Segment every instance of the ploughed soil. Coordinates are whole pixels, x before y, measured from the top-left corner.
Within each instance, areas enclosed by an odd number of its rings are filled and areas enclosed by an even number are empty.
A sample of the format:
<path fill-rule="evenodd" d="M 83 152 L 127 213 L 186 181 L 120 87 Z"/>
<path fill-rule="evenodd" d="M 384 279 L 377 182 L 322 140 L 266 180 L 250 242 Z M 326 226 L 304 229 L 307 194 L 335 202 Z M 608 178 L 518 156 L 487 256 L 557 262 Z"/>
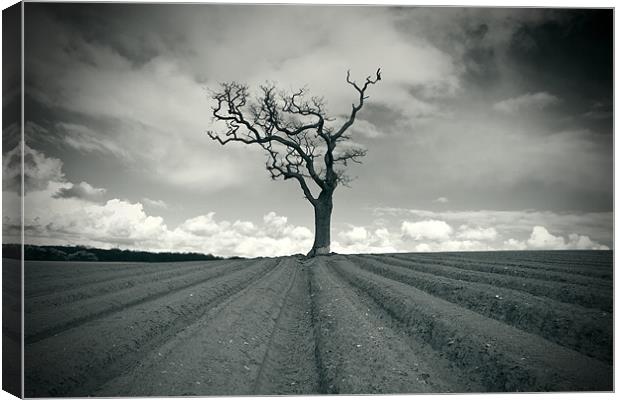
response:
<path fill-rule="evenodd" d="M 217 395 L 447 393 L 541 391 L 613 391 L 612 326 L 613 269 L 611 252 L 563 251 L 557 252 L 491 252 L 320 256 L 312 259 L 294 257 L 151 264 L 133 263 L 25 262 L 25 396 L 30 397 L 142 396 Z"/>

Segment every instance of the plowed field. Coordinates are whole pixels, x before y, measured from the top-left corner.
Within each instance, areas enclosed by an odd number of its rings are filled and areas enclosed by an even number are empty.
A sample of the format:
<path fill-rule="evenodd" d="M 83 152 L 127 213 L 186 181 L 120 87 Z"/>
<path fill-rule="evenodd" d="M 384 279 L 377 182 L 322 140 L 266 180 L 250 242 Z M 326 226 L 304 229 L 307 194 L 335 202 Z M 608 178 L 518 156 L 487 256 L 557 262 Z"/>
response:
<path fill-rule="evenodd" d="M 25 262 L 25 396 L 126 396 L 375 393 L 500 392 L 507 391 L 612 391 L 612 350 L 613 272 L 611 252 L 572 251 L 568 252 L 502 252 L 327 256 L 306 260 L 297 257 L 176 263 L 95 263 Z"/>

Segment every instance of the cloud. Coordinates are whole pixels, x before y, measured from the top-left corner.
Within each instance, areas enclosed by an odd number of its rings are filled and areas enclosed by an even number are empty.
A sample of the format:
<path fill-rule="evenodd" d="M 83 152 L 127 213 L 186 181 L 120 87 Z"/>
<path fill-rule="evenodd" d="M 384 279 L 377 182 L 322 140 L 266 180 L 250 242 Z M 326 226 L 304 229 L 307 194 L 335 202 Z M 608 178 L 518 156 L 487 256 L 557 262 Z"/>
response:
<path fill-rule="evenodd" d="M 460 226 L 485 230 L 491 228 L 497 231 L 496 246 L 501 247 L 498 241 L 512 239 L 523 241 L 528 239 L 534 226 L 543 226 L 553 232 L 560 232 L 564 235 L 575 232 L 590 237 L 593 241 L 610 246 L 613 241 L 613 212 L 560 212 L 529 210 L 504 211 L 498 210 L 463 210 L 433 211 L 429 210 L 381 207 L 373 210 L 374 215 L 383 219 L 387 225 L 394 224 L 399 224 L 404 220 L 437 220 L 444 221 L 452 226 L 459 226 L 458 234 L 466 229 Z"/>
<path fill-rule="evenodd" d="M 28 192 L 24 201 L 29 212 L 25 220 L 28 242 L 35 244 L 77 244 L 107 248 L 116 247 L 157 251 L 193 251 L 228 256 L 237 255 L 249 257 L 262 256 L 278 256 L 307 252 L 312 245 L 313 233 L 306 227 L 289 224 L 288 218 L 272 211 L 264 215 L 260 224 L 249 221 L 237 220 L 233 222 L 218 220 L 213 212 L 187 219 L 171 230 L 162 217 L 147 214 L 142 204 L 114 198 L 102 204 L 92 202 L 92 197 L 103 195 L 103 189 L 97 189 L 84 182 L 77 185 L 67 182 L 48 181 L 45 189 Z M 455 251 L 523 249 L 608 249 L 588 235 L 574 233 L 579 216 L 564 216 L 563 223 L 571 229 L 566 237 L 553 235 L 542 225 L 535 225 L 528 238 L 522 239 L 512 234 L 523 228 L 522 224 L 545 215 L 544 213 L 484 212 L 436 212 L 420 210 L 408 210 L 407 215 L 421 217 L 419 221 L 400 220 L 400 229 L 351 225 L 348 229 L 336 233 L 332 246 L 333 251 L 344 253 L 372 253 L 426 251 Z M 9 192 L 5 205 L 18 201 L 17 194 Z M 467 219 L 468 224 L 463 224 L 455 231 L 447 221 L 454 223 Z M 39 153 L 35 159 L 47 164 L 48 158 Z M 8 228 L 18 222 L 4 219 L 3 224 Z M 63 179 L 62 171 L 57 171 L 54 177 Z M 563 217 L 551 214 L 550 222 Z M 403 210 L 390 210 L 396 215 Z M 516 231 L 511 223 L 520 226 Z M 390 225 L 386 219 L 382 224 Z"/>
<path fill-rule="evenodd" d="M 27 192 L 37 190 L 44 189 L 50 181 L 60 181 L 64 179 L 64 175 L 62 171 L 62 162 L 58 159 L 46 156 L 41 152 L 36 151 L 25 144 L 24 149 L 23 167 L 24 169 L 24 191 Z M 10 169 L 11 164 L 15 160 L 15 157 L 19 157 L 19 151 L 17 147 L 11 152 L 7 167 Z"/>
<path fill-rule="evenodd" d="M 90 128 L 79 124 L 61 122 L 56 124 L 56 128 L 64 133 L 62 139 L 64 143 L 81 152 L 89 153 L 94 152 L 99 152 L 106 155 L 113 155 L 122 159 L 132 159 L 131 155 L 123 148 L 119 145 L 119 141 L 114 138 L 106 137 L 105 132 L 96 132 Z"/>
<path fill-rule="evenodd" d="M 438 203 L 445 204 L 449 202 L 448 198 L 444 197 L 440 197 L 432 201 L 435 203 Z"/>
<path fill-rule="evenodd" d="M 313 239 L 312 231 L 306 227 L 289 223 L 289 218 L 271 211 L 264 215 L 259 223 L 248 220 L 225 221 L 217 219 L 214 211 L 187 219 L 171 229 L 162 217 L 145 212 L 142 202 L 114 199 L 102 203 L 106 190 L 84 182 L 74 184 L 66 180 L 61 161 L 28 147 L 26 151 L 29 156 L 27 171 L 33 189 L 27 192 L 24 201 L 28 213 L 24 216 L 28 242 L 35 244 L 80 244 L 107 248 L 116 247 L 157 251 L 196 251 L 228 256 L 277 256 L 307 252 L 311 247 Z M 379 217 L 372 226 L 350 225 L 345 229 L 334 233 L 333 250 L 342 253 L 368 253 L 430 251 L 455 251 L 524 249 L 608 249 L 605 239 L 610 241 L 613 213 L 589 213 L 575 214 L 534 211 L 438 211 L 390 208 L 377 208 L 373 213 Z M 3 209 L 20 203 L 17 193 L 4 190 Z M 18 226 L 20 222 L 7 214 L 2 222 L 8 234 L 11 226 Z M 15 148 L 4 161 L 15 159 Z M 151 200 L 154 205 L 160 202 Z"/>
<path fill-rule="evenodd" d="M 229 223 L 225 222 L 217 224 L 214 220 L 215 211 L 210 213 L 192 218 L 185 221 L 179 228 L 183 231 L 197 236 L 208 237 L 215 235 L 223 229 L 229 229 Z"/>
<path fill-rule="evenodd" d="M 456 235 L 456 237 L 460 239 L 475 240 L 490 241 L 494 240 L 498 237 L 498 233 L 496 229 L 492 227 L 486 228 L 479 227 L 475 228 L 468 227 L 467 225 L 462 225 Z"/>
<path fill-rule="evenodd" d="M 50 181 L 64 181 L 64 175 L 62 171 L 62 161 L 55 158 L 45 156 L 43 153 L 33 149 L 25 143 L 24 148 L 23 169 L 24 167 L 24 192 L 46 189 Z M 21 160 L 22 154 L 21 147 L 18 145 L 11 150 L 4 154 L 2 163 L 3 179 L 3 190 L 8 190 L 19 191 L 21 187 Z"/>
<path fill-rule="evenodd" d="M 188 219 L 173 229 L 169 228 L 162 217 L 150 215 L 145 212 L 142 204 L 116 199 L 109 200 L 104 204 L 96 204 L 76 198 L 64 198 L 58 197 L 46 202 L 49 209 L 47 213 L 41 213 L 41 199 L 27 199 L 32 211 L 26 218 L 27 234 L 27 242 L 33 244 L 67 244 L 93 246 L 104 248 L 116 247 L 152 251 L 190 251 L 214 254 L 224 256 L 242 256 L 246 257 L 267 256 L 279 256 L 307 252 L 312 244 L 313 236 L 310 230 L 302 226 L 296 226 L 286 223 L 286 219 L 272 212 L 264 216 L 262 225 L 257 225 L 250 221 L 236 221 L 216 220 L 214 212 Z"/>
<path fill-rule="evenodd" d="M 353 226 L 348 230 L 339 232 L 336 236 L 339 240 L 332 240 L 331 250 L 338 253 L 347 254 L 378 253 L 390 253 L 398 251 L 397 243 L 401 240 L 397 236 L 390 233 L 388 229 L 384 228 L 380 228 L 373 230 L 358 226 Z"/>
<path fill-rule="evenodd" d="M 26 199 L 33 211 L 26 216 L 25 224 L 31 227 L 31 232 L 27 236 L 27 240 L 34 244 L 75 244 L 88 245 L 108 248 L 112 247 L 133 248 L 151 248 L 160 239 L 167 229 L 161 217 L 146 215 L 140 203 L 132 203 L 116 199 L 112 199 L 101 205 L 73 198 L 58 198 L 47 204 L 50 209 L 47 215 L 40 213 L 41 205 L 36 203 L 36 199 Z"/>
<path fill-rule="evenodd" d="M 287 218 L 272 211 L 263 216 L 262 224 L 239 220 L 233 222 L 216 220 L 214 212 L 189 218 L 173 229 L 169 228 L 162 217 L 148 214 L 141 203 L 116 198 L 103 202 L 107 189 L 95 187 L 85 181 L 75 184 L 67 181 L 62 170 L 62 161 L 26 146 L 26 179 L 28 188 L 24 201 L 27 212 L 24 218 L 27 242 L 33 244 L 82 245 L 106 248 L 116 247 L 155 251 L 189 251 L 206 252 L 226 256 L 238 255 L 250 257 L 259 256 L 279 256 L 309 251 L 314 236 L 308 228 L 289 224 Z M 13 185 L 6 185 L 6 172 L 3 194 L 3 227 L 7 240 L 19 240 L 19 232 L 11 228 L 21 225 L 20 216 L 10 212 L 22 203 Z M 10 151 L 4 158 L 4 170 L 15 171 L 11 178 L 19 177 L 19 147 Z M 149 205 L 161 208 L 166 205 L 163 201 L 146 199 Z"/>
<path fill-rule="evenodd" d="M 350 230 L 341 232 L 338 235 L 342 242 L 342 244 L 346 246 L 358 243 L 365 242 L 369 235 L 367 231 L 364 227 L 352 226 Z"/>
<path fill-rule="evenodd" d="M 559 102 L 559 98 L 546 92 L 529 93 L 516 97 L 503 100 L 498 102 L 493 105 L 493 109 L 508 113 L 518 113 L 519 111 L 535 109 L 541 110 Z"/>
<path fill-rule="evenodd" d="M 497 250 L 497 248 L 488 243 L 482 241 L 472 240 L 445 240 L 447 241 L 435 242 L 426 242 L 413 245 L 415 246 L 409 251 L 420 252 L 444 252 L 467 251 L 490 251 Z"/>
<path fill-rule="evenodd" d="M 149 206 L 158 208 L 167 209 L 168 205 L 165 201 L 161 200 L 155 200 L 148 198 L 144 197 L 143 199 L 142 197 L 142 202 Z"/>
<path fill-rule="evenodd" d="M 277 237 L 282 236 L 285 232 L 287 228 L 287 217 L 282 216 L 278 216 L 275 212 L 271 211 L 263 217 L 263 221 L 265 225 L 267 230 L 267 234 L 272 237 Z"/>
<path fill-rule="evenodd" d="M 573 233 L 569 234 L 568 240 L 560 236 L 555 236 L 548 231 L 544 226 L 535 226 L 532 231 L 530 238 L 526 241 L 527 248 L 532 249 L 558 250 L 579 249 L 609 250 L 609 247 L 608 247 L 592 241 L 588 236 L 580 235 Z"/>
<path fill-rule="evenodd" d="M 70 187 L 62 188 L 55 194 L 52 196 L 55 198 L 77 198 L 82 199 L 87 201 L 98 202 L 102 201 L 107 189 L 102 188 L 96 188 L 92 186 L 86 182 L 83 181 L 77 185 L 72 183 Z"/>
<path fill-rule="evenodd" d="M 503 248 L 506 250 L 517 250 L 521 251 L 523 250 L 527 250 L 527 244 L 523 241 L 522 241 L 512 238 L 509 239 L 503 242 Z"/>
<path fill-rule="evenodd" d="M 564 238 L 551 235 L 547 230 L 547 229 L 541 226 L 537 226 L 533 228 L 532 233 L 530 237 L 527 242 L 528 246 L 539 249 L 556 249 L 565 247 L 565 243 Z"/>
<path fill-rule="evenodd" d="M 375 138 L 379 138 L 385 136 L 385 133 L 381 131 L 372 123 L 366 120 L 362 119 L 356 119 L 355 124 L 350 128 L 354 134 L 358 133 L 365 137 L 374 139 Z"/>
<path fill-rule="evenodd" d="M 225 221 L 217 221 L 214 216 L 216 214 L 212 212 L 206 215 L 193 218 L 187 221 L 168 233 L 164 243 L 175 249 L 194 249 L 194 251 L 207 251 L 215 254 L 228 256 L 237 255 L 249 257 L 262 256 L 279 256 L 297 253 L 305 253 L 310 249 L 313 238 L 312 232 L 305 227 L 292 225 L 287 223 L 287 218 L 270 212 L 263 217 L 263 224 L 257 225 L 250 221 L 236 221 L 232 223 Z"/>
<path fill-rule="evenodd" d="M 424 239 L 437 240 L 448 240 L 453 231 L 452 227 L 444 221 L 436 220 L 425 220 L 423 221 L 415 222 L 403 221 L 401 225 L 401 232 L 404 237 L 416 240 Z"/>
<path fill-rule="evenodd" d="M 3 190 L 10 190 L 20 192 L 21 190 L 21 148 L 18 145 L 4 154 L 2 158 L 2 178 Z"/>

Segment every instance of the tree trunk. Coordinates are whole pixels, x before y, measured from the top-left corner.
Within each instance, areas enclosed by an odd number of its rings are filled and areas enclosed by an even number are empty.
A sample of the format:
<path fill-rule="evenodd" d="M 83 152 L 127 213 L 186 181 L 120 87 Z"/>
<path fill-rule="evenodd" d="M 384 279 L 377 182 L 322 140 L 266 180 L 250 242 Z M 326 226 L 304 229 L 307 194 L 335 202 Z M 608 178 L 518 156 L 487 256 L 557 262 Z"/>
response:
<path fill-rule="evenodd" d="M 330 245 L 331 239 L 330 235 L 331 225 L 331 216 L 333 207 L 332 196 L 332 192 L 322 192 L 318 199 L 318 202 L 314 205 L 315 217 L 315 238 L 313 246 L 307 256 L 312 257 L 319 255 L 330 254 Z"/>

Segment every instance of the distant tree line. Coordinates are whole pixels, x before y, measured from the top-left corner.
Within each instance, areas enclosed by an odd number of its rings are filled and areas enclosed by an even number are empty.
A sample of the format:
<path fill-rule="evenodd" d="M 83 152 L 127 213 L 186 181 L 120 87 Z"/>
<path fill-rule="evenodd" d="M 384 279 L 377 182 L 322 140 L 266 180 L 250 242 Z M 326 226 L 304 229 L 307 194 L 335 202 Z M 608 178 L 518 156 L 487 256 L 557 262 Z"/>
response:
<path fill-rule="evenodd" d="M 162 252 L 158 253 L 142 251 L 127 250 L 123 250 L 115 248 L 111 249 L 101 249 L 82 246 L 46 246 L 24 245 L 24 259 L 35 261 L 103 261 L 130 262 L 160 262 L 193 261 L 220 260 L 224 258 L 210 254 Z M 3 244 L 2 249 L 2 258 L 20 259 L 21 251 L 21 246 L 18 244 Z"/>

